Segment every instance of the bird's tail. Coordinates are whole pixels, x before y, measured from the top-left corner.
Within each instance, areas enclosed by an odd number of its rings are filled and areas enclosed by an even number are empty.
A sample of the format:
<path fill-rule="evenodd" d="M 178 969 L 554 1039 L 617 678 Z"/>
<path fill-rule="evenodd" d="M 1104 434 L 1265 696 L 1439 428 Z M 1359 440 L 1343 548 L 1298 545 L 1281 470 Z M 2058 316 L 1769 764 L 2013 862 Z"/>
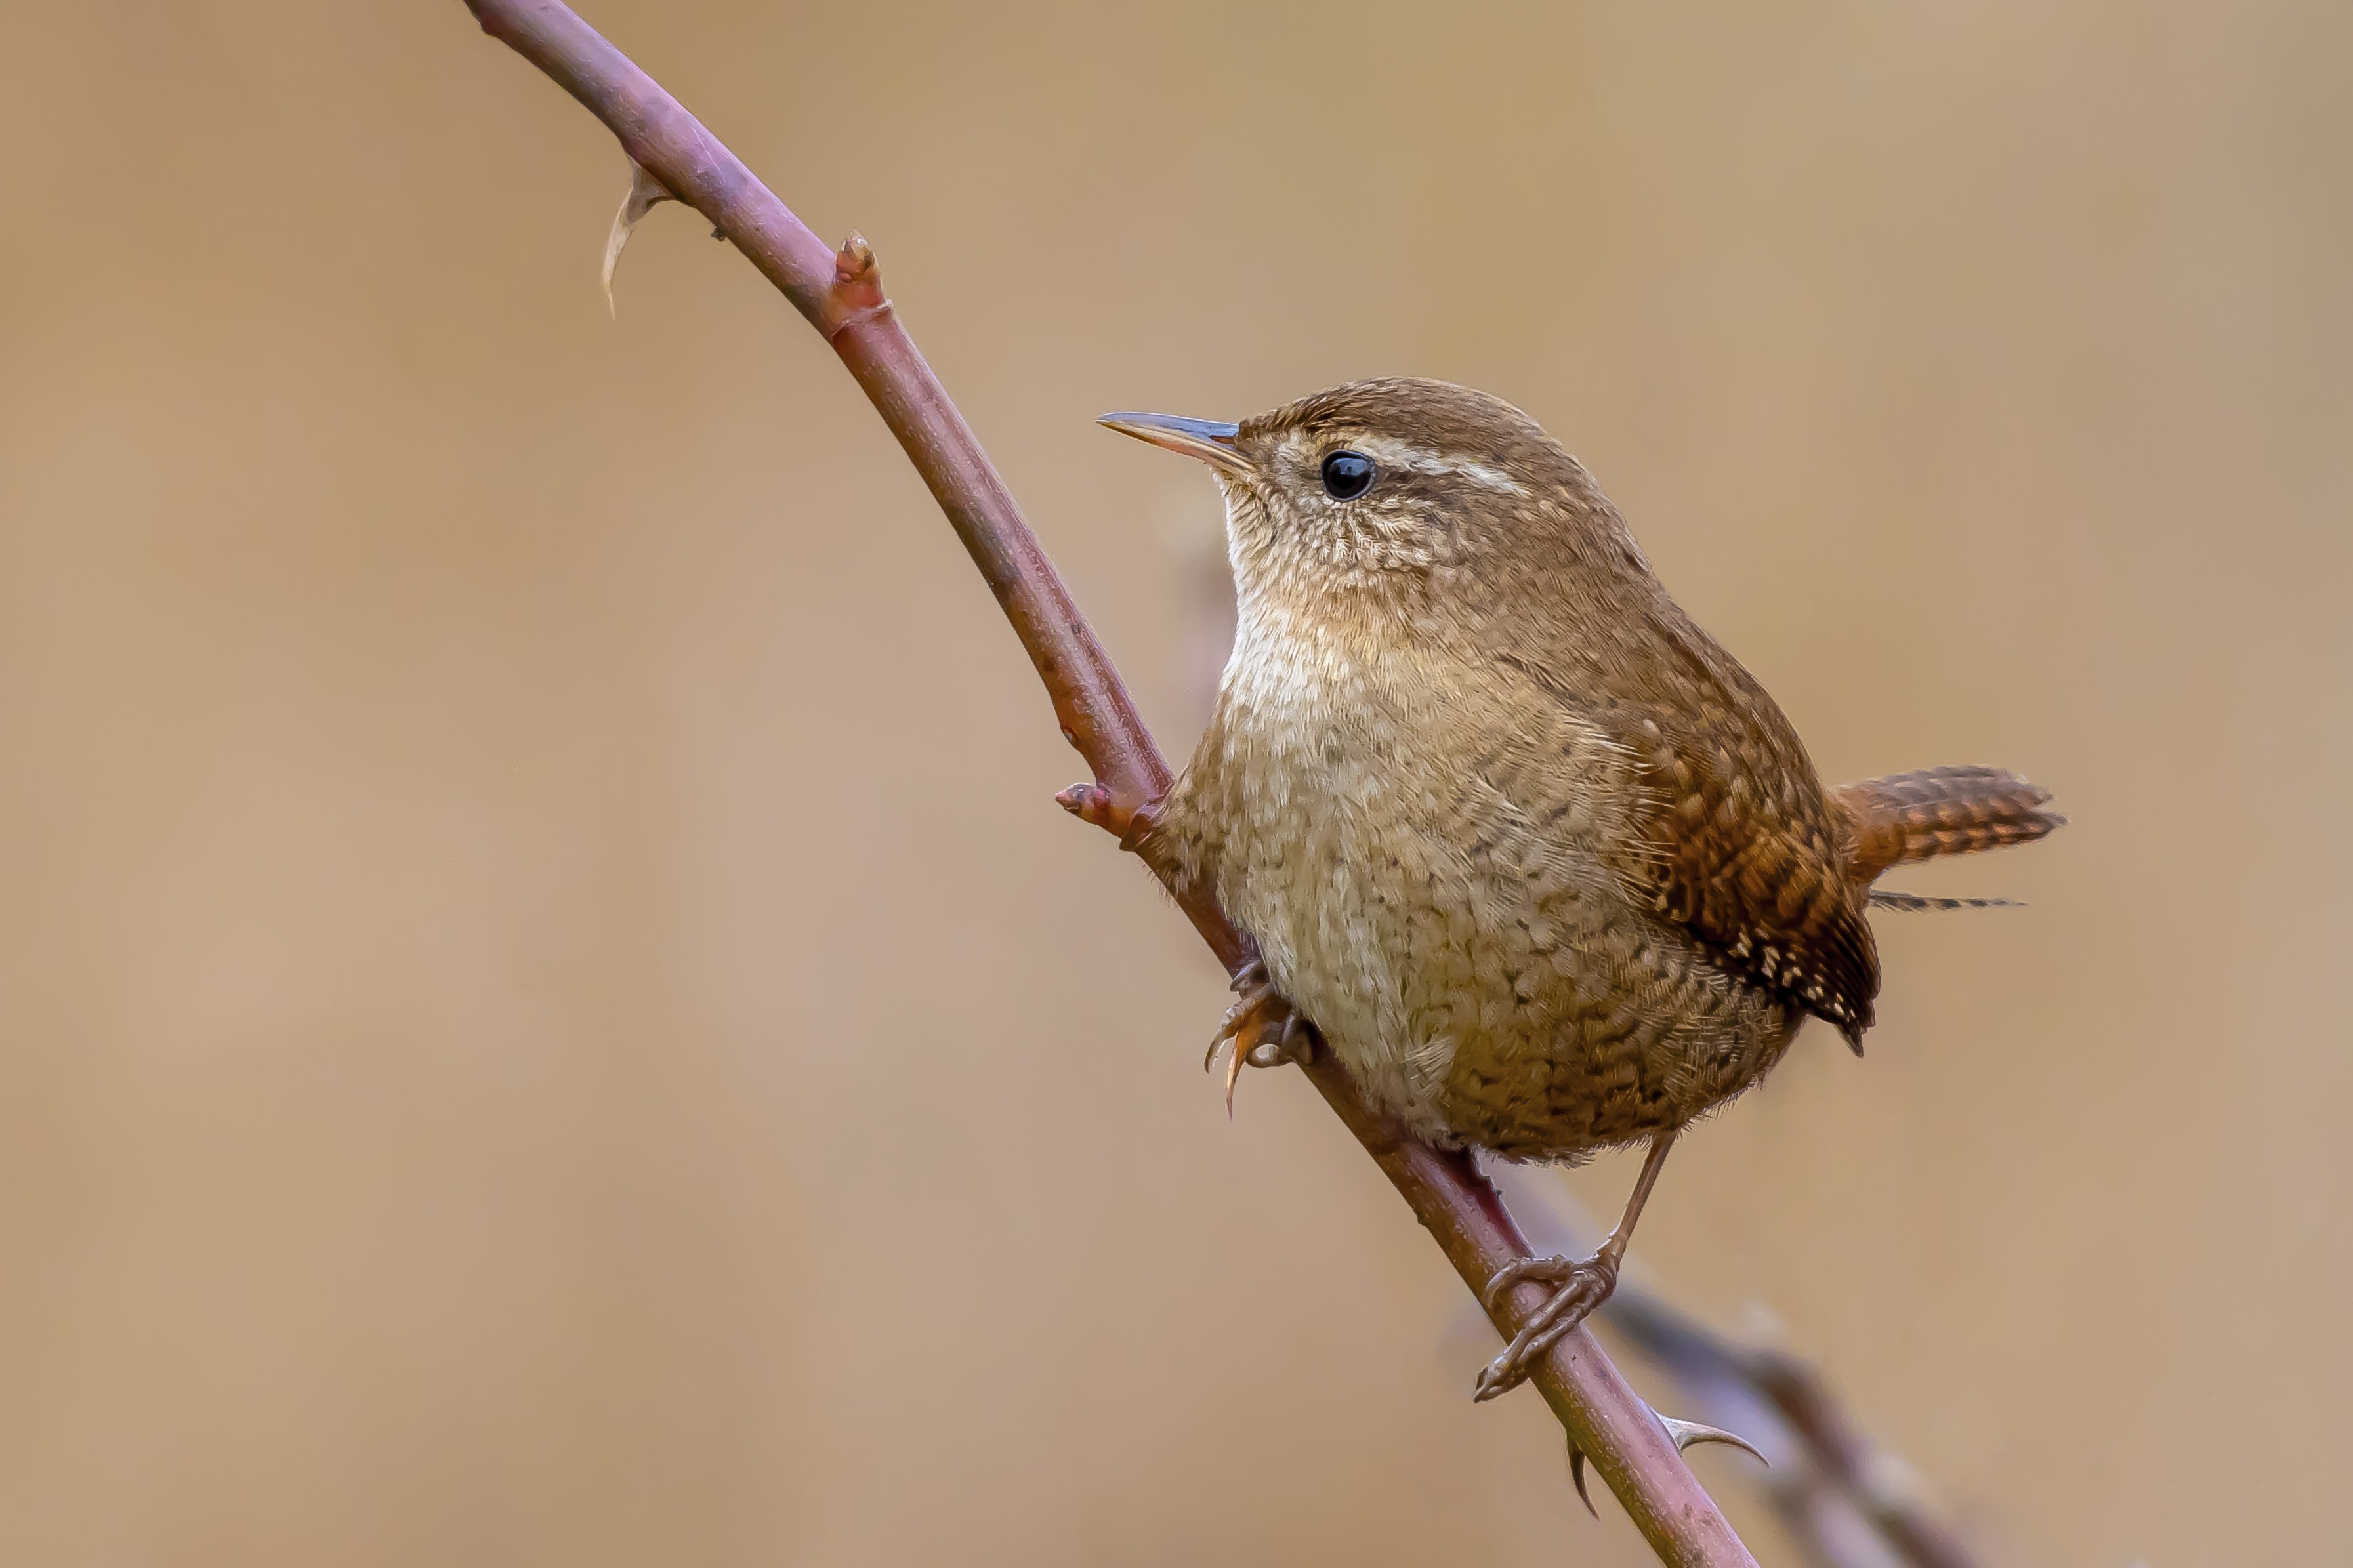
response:
<path fill-rule="evenodd" d="M 1853 875 L 1865 887 L 1893 866 L 1948 855 L 1962 854 L 2040 839 L 2064 823 L 2065 818 L 2045 808 L 2051 793 L 2012 773 L 1988 767 L 1955 766 L 1923 770 L 1840 786 L 1833 795 L 1851 820 L 1854 836 Z"/>

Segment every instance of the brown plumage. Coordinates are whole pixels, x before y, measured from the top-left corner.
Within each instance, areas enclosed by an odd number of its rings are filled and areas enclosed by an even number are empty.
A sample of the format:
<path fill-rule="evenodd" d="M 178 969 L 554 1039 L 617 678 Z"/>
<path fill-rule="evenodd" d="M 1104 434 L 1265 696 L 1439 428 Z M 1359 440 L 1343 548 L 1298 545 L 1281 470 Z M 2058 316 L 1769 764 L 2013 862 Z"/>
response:
<path fill-rule="evenodd" d="M 1208 888 L 1261 950 L 1268 984 L 1306 1016 L 1371 1099 L 1432 1140 L 1523 1158 L 1566 1159 L 1644 1138 L 1654 1145 L 1642 1192 L 1675 1132 L 1767 1072 L 1810 1014 L 1857 1042 L 1872 1023 L 1880 970 L 1865 911 L 1873 879 L 1901 861 L 2038 837 L 2056 825 L 2039 789 L 1990 769 L 1943 769 L 1826 790 L 1788 721 L 1753 678 L 1673 604 L 1590 475 L 1525 414 L 1488 395 L 1432 381 L 1352 383 L 1231 426 L 1150 416 L 1107 416 L 1107 425 L 1209 460 L 1225 493 L 1238 603 L 1238 637 L 1212 720 L 1189 765 L 1139 839 L 1144 851 Z M 1617 1253 L 1561 1269 L 1560 1332 L 1606 1291 Z M 1540 1342 L 1492 1370 L 1490 1394 L 1510 1384 Z M 1280 1011 L 1255 995 L 1242 1011 L 1252 1027 Z"/>
<path fill-rule="evenodd" d="M 1834 792 L 1834 800 L 1849 820 L 1855 839 L 1848 856 L 1851 876 L 1866 884 L 1895 865 L 2036 840 L 2064 824 L 2064 817 L 2045 809 L 2051 793 L 2012 773 L 1989 767 L 1952 766 L 1923 770 L 1843 785 Z"/>

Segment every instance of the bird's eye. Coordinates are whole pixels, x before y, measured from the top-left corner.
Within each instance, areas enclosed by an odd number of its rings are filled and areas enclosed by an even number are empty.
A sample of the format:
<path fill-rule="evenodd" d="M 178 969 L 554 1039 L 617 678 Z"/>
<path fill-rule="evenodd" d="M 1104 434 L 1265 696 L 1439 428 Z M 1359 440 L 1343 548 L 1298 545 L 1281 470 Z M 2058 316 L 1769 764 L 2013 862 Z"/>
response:
<path fill-rule="evenodd" d="M 1327 493 L 1335 500 L 1345 501 L 1360 497 L 1370 488 L 1376 476 L 1376 468 L 1371 459 L 1356 451 L 1341 450 L 1331 454 L 1324 459 L 1321 471 L 1322 482 Z"/>

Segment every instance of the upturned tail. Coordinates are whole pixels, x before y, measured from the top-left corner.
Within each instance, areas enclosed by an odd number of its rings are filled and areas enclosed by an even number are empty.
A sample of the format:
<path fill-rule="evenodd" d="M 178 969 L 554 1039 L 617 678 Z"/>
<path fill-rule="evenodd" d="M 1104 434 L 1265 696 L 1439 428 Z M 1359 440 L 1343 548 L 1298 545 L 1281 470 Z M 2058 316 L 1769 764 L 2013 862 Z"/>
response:
<path fill-rule="evenodd" d="M 1894 866 L 1949 855 L 1963 854 L 2040 839 L 2064 824 L 2065 817 L 2046 809 L 2051 793 L 2007 771 L 1986 767 L 1955 766 L 1923 770 L 1842 785 L 1832 793 L 1852 824 L 1854 846 L 1851 866 L 1855 880 L 1865 888 Z M 1919 907 L 1943 907 L 1943 900 L 1923 900 Z"/>

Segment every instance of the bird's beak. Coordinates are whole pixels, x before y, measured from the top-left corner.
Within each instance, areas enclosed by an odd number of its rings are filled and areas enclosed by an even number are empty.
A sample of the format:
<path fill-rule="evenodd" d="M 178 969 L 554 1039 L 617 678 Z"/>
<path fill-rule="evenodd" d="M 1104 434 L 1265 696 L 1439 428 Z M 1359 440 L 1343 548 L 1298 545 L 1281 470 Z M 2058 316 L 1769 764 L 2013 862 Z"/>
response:
<path fill-rule="evenodd" d="M 1121 412 L 1100 416 L 1099 425 L 1175 452 L 1202 459 L 1225 471 L 1239 475 L 1247 472 L 1250 466 L 1236 447 L 1240 427 L 1235 424 L 1148 413 Z"/>

